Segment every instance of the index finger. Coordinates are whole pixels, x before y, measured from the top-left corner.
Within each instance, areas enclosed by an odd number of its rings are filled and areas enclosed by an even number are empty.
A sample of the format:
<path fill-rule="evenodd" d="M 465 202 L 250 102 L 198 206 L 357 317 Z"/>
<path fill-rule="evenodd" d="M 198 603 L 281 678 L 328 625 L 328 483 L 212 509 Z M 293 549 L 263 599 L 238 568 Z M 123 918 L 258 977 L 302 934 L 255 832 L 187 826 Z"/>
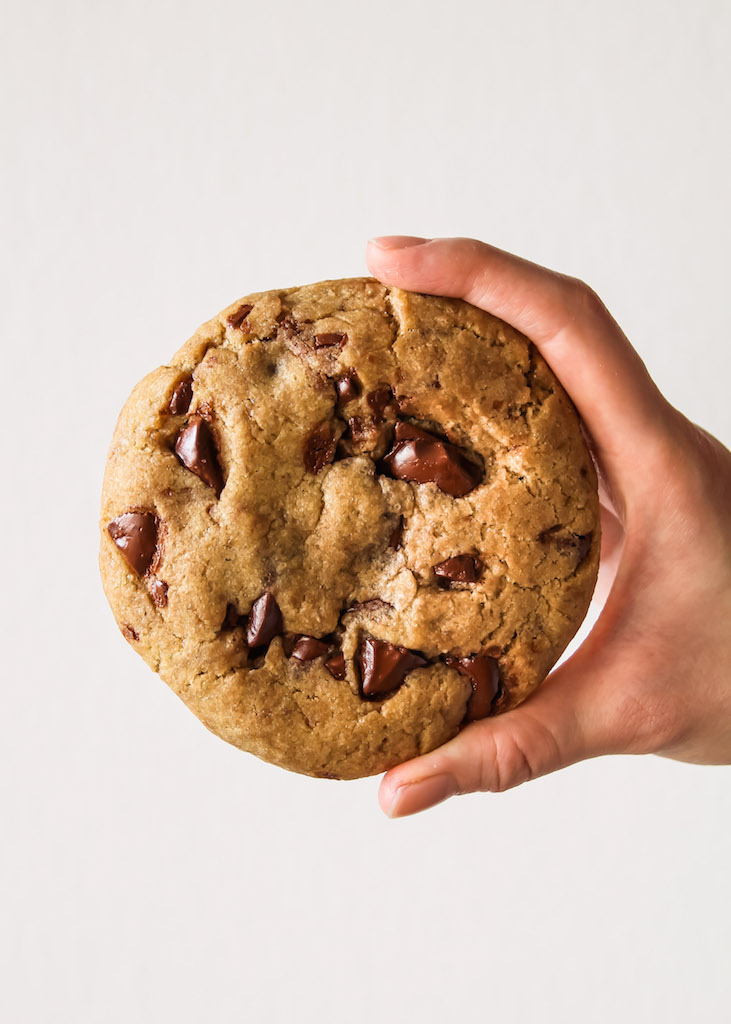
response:
<path fill-rule="evenodd" d="M 400 236 L 390 236 L 370 241 L 366 258 L 372 274 L 386 284 L 408 290 L 461 298 L 510 323 L 534 342 L 570 396 L 596 444 L 606 469 L 626 469 L 629 454 L 633 465 L 640 470 L 642 444 L 661 435 L 669 408 L 633 347 L 595 293 L 582 282 L 547 269 L 480 241 L 463 238 L 423 240 Z"/>

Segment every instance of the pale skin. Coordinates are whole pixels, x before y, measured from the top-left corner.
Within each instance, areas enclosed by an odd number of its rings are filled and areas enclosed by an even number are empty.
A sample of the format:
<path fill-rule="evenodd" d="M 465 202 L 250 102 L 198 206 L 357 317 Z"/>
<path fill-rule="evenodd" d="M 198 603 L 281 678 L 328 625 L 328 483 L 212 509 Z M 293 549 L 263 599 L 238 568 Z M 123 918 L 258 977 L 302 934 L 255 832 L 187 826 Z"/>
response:
<path fill-rule="evenodd" d="M 523 705 L 505 714 L 470 724 L 441 748 L 396 767 L 384 775 L 379 792 L 380 807 L 393 818 L 419 812 L 455 795 L 479 791 L 500 792 L 589 758 L 607 754 L 655 754 L 694 764 L 731 764 L 731 453 L 717 440 L 684 417 L 660 393 L 634 349 L 594 292 L 583 282 L 549 270 L 472 239 L 432 239 L 390 236 L 370 241 L 366 255 L 371 273 L 385 284 L 414 291 L 462 298 L 507 321 L 534 341 L 572 399 L 580 415 L 600 476 L 603 541 L 597 596 L 604 606 L 589 636 L 573 656 L 556 669 Z"/>

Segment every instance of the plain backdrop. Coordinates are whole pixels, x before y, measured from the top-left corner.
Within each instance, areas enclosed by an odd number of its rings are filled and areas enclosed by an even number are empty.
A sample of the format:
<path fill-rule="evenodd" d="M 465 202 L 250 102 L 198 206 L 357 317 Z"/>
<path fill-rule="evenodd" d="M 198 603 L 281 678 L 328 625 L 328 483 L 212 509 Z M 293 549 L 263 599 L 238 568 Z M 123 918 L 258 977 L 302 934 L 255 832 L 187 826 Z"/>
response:
<path fill-rule="evenodd" d="M 616 315 L 672 403 L 729 443 L 729 308 L 731 8 L 725 0 L 582 0 L 299 2 L 3 0 L 0 39 L 2 304 L 2 609 L 0 1018 L 13 1024 L 151 1022 L 535 1022 L 726 1021 L 731 1013 L 731 769 L 691 767 L 656 758 L 608 758 L 579 765 L 506 794 L 464 797 L 414 819 L 390 822 L 376 808 L 377 779 L 337 784 L 290 775 L 227 746 L 207 733 L 122 639 L 101 592 L 96 565 L 98 501 L 106 452 L 118 411 L 138 378 L 170 357 L 197 325 L 246 292 L 364 273 L 364 240 L 378 233 L 474 235 L 589 281 Z"/>

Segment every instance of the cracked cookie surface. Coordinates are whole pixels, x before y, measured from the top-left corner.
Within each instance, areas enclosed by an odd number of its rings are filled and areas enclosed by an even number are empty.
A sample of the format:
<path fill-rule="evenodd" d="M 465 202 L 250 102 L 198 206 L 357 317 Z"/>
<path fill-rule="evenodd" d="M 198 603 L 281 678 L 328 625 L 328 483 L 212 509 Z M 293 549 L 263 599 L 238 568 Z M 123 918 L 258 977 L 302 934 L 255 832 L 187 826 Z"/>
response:
<path fill-rule="evenodd" d="M 536 688 L 563 651 L 585 616 L 596 578 L 600 540 L 596 477 L 573 406 L 534 346 L 509 326 L 464 302 L 391 290 L 371 279 L 351 279 L 247 296 L 201 327 L 168 365 L 149 374 L 134 390 L 120 415 L 109 456 L 102 497 L 100 563 L 105 590 L 122 633 L 210 730 L 232 744 L 288 769 L 322 777 L 351 778 L 380 772 L 450 739 L 467 722 L 514 708 Z"/>

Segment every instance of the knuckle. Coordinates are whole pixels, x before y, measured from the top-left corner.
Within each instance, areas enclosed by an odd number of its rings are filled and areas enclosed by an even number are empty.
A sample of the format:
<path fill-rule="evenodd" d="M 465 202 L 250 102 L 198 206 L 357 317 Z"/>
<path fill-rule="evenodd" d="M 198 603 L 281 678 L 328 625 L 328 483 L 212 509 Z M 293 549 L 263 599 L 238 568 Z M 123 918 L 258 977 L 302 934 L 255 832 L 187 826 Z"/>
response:
<path fill-rule="evenodd" d="M 476 260 L 483 255 L 486 249 L 485 244 L 479 240 L 471 237 L 460 237 L 453 240 L 455 245 L 459 247 L 466 255 L 471 256 Z"/>
<path fill-rule="evenodd" d="M 480 747 L 479 787 L 482 791 L 503 792 L 532 780 L 558 766 L 559 758 L 555 739 L 546 729 L 531 723 L 531 729 L 494 728 L 489 731 Z"/>
<path fill-rule="evenodd" d="M 605 305 L 594 289 L 584 281 L 578 278 L 563 276 L 566 289 L 567 305 L 573 316 L 583 319 L 590 318 L 604 318 L 609 315 Z"/>

